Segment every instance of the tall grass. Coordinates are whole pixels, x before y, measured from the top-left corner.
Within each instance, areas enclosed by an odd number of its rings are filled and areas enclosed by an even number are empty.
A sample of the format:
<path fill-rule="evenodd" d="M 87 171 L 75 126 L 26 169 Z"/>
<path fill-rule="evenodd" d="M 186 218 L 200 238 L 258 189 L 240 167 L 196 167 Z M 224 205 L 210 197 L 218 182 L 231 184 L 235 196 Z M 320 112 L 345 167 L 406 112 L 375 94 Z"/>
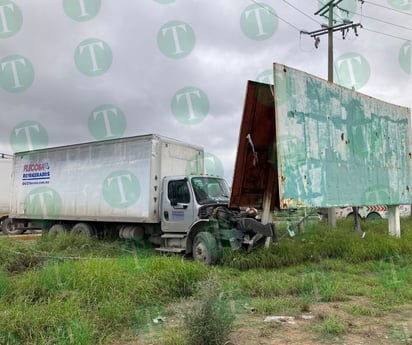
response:
<path fill-rule="evenodd" d="M 210 269 L 204 265 L 192 262 L 184 262 L 178 257 L 149 257 L 122 253 L 119 245 L 116 257 L 110 257 L 107 248 L 114 244 L 108 243 L 101 243 L 100 252 L 103 257 L 94 256 L 99 252 L 99 245 L 91 240 L 81 240 L 84 247 L 79 251 L 84 255 L 68 259 L 73 250 L 71 244 L 69 249 L 54 245 L 55 253 L 50 253 L 44 260 L 44 252 L 38 251 L 45 243 L 40 243 L 31 248 L 32 252 L 43 257 L 40 263 L 30 269 L 23 270 L 18 274 L 9 268 L 14 266 L 11 259 L 0 272 L 0 344 L 87 344 L 105 343 L 118 336 L 120 331 L 126 329 L 137 329 L 147 322 L 148 317 L 147 310 L 152 309 L 154 305 L 163 305 L 192 295 L 195 283 L 205 279 Z M 20 261 L 27 256 L 19 243 L 10 242 L 9 251 L 19 251 L 14 260 Z M 56 257 L 57 250 L 63 259 Z"/>
<path fill-rule="evenodd" d="M 0 269 L 0 299 L 4 296 L 9 288 L 9 279 L 6 272 L 2 269 Z"/>
<path fill-rule="evenodd" d="M 412 246 L 412 224 L 410 220 L 402 219 L 402 238 L 398 239 L 388 236 L 386 223 L 361 223 L 366 236 L 354 231 L 352 222 L 339 222 L 337 229 L 330 230 L 324 225 L 313 225 L 293 238 L 286 238 L 268 248 L 249 253 L 230 253 L 221 259 L 222 265 L 212 268 L 178 257 L 155 256 L 152 251 L 134 246 L 131 242 L 101 241 L 65 234 L 46 236 L 34 243 L 29 243 L 0 239 L 0 344 L 15 345 L 111 344 L 120 337 L 139 335 L 152 323 L 152 319 L 164 313 L 168 305 L 183 300 L 212 307 L 218 301 L 227 306 L 227 299 L 221 299 L 228 291 L 236 300 L 237 311 L 245 313 L 244 302 L 253 307 L 261 314 L 284 313 L 296 314 L 309 310 L 313 303 L 344 301 L 355 295 L 370 299 L 369 309 L 348 309 L 352 314 L 380 313 L 412 300 L 412 270 L 411 266 Z M 336 318 L 324 320 L 318 332 L 340 336 L 345 333 L 344 324 Z M 165 344 L 189 344 L 190 331 L 186 329 L 183 336 L 178 336 L 180 328 L 167 328 L 170 336 Z M 215 286 L 199 293 L 198 283 L 206 281 L 212 271 L 217 275 L 218 285 L 205 284 L 199 286 Z M 218 310 L 212 308 L 205 311 L 212 312 Z M 225 324 L 217 319 L 217 325 Z"/>
<path fill-rule="evenodd" d="M 1 238 L 0 243 L 0 268 L 9 273 L 18 273 L 36 266 L 42 262 L 42 259 L 36 251 L 31 246 L 26 243 L 15 241 L 8 238 Z"/>
<path fill-rule="evenodd" d="M 66 257 L 74 256 L 73 257 L 95 256 L 102 257 L 115 257 L 122 253 L 122 251 L 126 250 L 128 244 L 133 242 L 121 242 L 117 240 L 109 240 L 103 241 L 93 238 L 89 238 L 83 234 L 61 233 L 56 234 L 50 233 L 45 233 L 38 242 L 37 240 L 34 248 L 38 252 L 43 253 L 47 253 L 47 255 L 59 257 L 60 254 Z"/>
<path fill-rule="evenodd" d="M 388 235 L 387 222 L 383 221 L 377 222 L 367 222 L 363 223 L 364 236 L 360 233 L 353 230 L 353 224 L 347 220 L 340 222 L 338 229 L 329 229 L 325 224 L 319 224 L 292 238 L 287 238 L 277 243 L 272 244 L 269 249 L 260 249 L 247 255 L 237 252 L 230 253 L 221 259 L 222 265 L 233 268 L 244 270 L 255 268 L 277 268 L 296 265 L 306 262 L 318 262 L 322 260 L 334 258 L 342 259 L 350 263 L 358 263 L 373 260 L 378 260 L 397 255 L 412 255 L 412 221 L 405 218 L 402 222 L 402 238 L 396 238 Z"/>
<path fill-rule="evenodd" d="M 329 337 L 337 337 L 343 335 L 347 330 L 347 326 L 336 316 L 332 314 L 333 315 L 327 315 L 317 327 L 316 327 L 324 336 Z"/>
<path fill-rule="evenodd" d="M 365 236 L 353 230 L 353 223 L 346 221 L 338 223 L 338 228 L 332 230 L 324 226 L 308 227 L 294 238 L 286 238 L 267 249 L 262 249 L 249 254 L 231 253 L 222 259 L 222 265 L 238 271 L 238 291 L 242 291 L 244 299 L 249 295 L 249 303 L 260 313 L 275 313 L 288 312 L 294 314 L 300 309 L 310 309 L 310 303 L 350 301 L 353 296 L 361 296 L 370 300 L 370 306 L 375 314 L 396 309 L 400 304 L 412 302 L 412 292 L 410 288 L 412 281 L 411 261 L 412 255 L 412 228 L 410 219 L 402 219 L 402 235 L 400 239 L 389 236 L 386 222 L 371 222 L 362 224 Z"/>

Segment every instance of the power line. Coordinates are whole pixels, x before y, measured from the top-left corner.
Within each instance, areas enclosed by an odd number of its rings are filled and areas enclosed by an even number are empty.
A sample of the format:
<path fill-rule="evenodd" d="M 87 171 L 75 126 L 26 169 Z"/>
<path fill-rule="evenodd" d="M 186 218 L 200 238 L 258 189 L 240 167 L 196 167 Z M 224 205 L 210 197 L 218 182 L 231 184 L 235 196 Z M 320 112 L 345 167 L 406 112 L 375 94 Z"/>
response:
<path fill-rule="evenodd" d="M 274 13 L 268 8 L 259 3 L 255 0 L 249 0 L 264 9 L 273 16 L 284 22 L 293 28 L 300 33 L 300 35 L 301 37 L 303 33 L 307 33 L 296 26 L 282 18 L 276 13 Z M 294 6 L 289 3 L 285 0 L 281 0 L 283 1 L 303 14 L 309 17 L 309 16 L 299 10 Z M 321 24 L 320 23 L 312 18 L 310 19 L 314 20 L 317 24 Z M 301 46 L 300 45 L 300 49 L 303 50 Z"/>
<path fill-rule="evenodd" d="M 404 29 L 411 31 L 412 31 L 412 28 L 401 25 L 395 24 L 391 22 L 387 21 L 377 18 L 370 16 L 368 16 L 362 13 L 362 14 L 348 10 L 345 10 L 348 12 L 354 14 L 359 15 L 362 17 L 374 20 L 385 24 L 392 25 L 392 26 Z"/>
<path fill-rule="evenodd" d="M 260 3 L 255 0 L 250 0 L 254 3 L 260 7 L 264 9 L 269 13 L 280 20 L 293 28 L 299 32 L 301 32 L 301 30 L 293 24 L 280 17 L 277 13 L 275 13 L 268 8 L 264 6 Z"/>
<path fill-rule="evenodd" d="M 297 11 L 302 14 L 306 17 L 318 24 L 321 25 L 321 23 L 316 20 L 309 15 L 304 12 L 292 4 L 285 0 L 281 0 L 291 7 Z"/>
<path fill-rule="evenodd" d="M 347 10 L 349 12 L 361 16 L 361 20 L 364 17 L 373 20 L 396 27 L 412 31 L 412 28 L 406 27 L 402 25 L 395 24 L 391 22 L 386 21 L 370 16 L 368 16 L 363 14 L 363 7 L 364 3 L 366 3 L 380 7 L 385 9 L 392 10 L 396 12 L 412 16 L 411 14 L 386 6 L 375 3 L 371 1 L 359 0 L 361 3 L 361 14 Z M 396 35 L 368 28 L 363 25 L 362 28 L 367 31 L 378 34 L 397 39 L 405 41 L 410 41 L 410 38 L 406 38 Z"/>
<path fill-rule="evenodd" d="M 386 33 L 371 29 L 365 28 L 363 25 L 363 30 L 364 30 L 378 34 L 379 34 L 390 37 L 401 40 L 406 41 L 411 41 L 411 39 L 410 38 L 406 38 L 390 34 Z"/>
<path fill-rule="evenodd" d="M 390 10 L 403 14 L 410 16 L 412 16 L 412 14 L 407 12 L 392 8 L 393 7 L 390 7 L 376 3 L 372 1 L 362 0 L 361 3 L 366 3 L 379 7 Z"/>
<path fill-rule="evenodd" d="M 310 34 L 310 33 L 300 29 L 295 25 L 280 17 L 279 15 L 255 0 L 249 0 L 264 9 L 273 16 L 277 18 L 291 27 L 297 31 L 301 34 Z M 402 37 L 395 35 L 368 28 L 362 25 L 363 30 L 378 34 L 397 39 L 405 41 L 409 41 L 412 39 Z M 405 27 L 395 24 L 388 22 L 372 17 L 366 16 L 362 13 L 361 14 L 347 10 L 345 10 L 351 13 L 359 15 L 362 17 L 366 17 L 384 23 L 395 26 L 412 31 L 412 28 Z M 364 0 L 364 2 L 384 8 L 392 10 L 408 15 L 412 16 L 411 14 L 407 13 L 385 6 L 377 4 L 373 2 Z M 309 18 L 307 14 L 297 8 L 285 0 L 281 0 L 296 10 L 304 15 Z M 321 24 L 318 21 L 314 20 L 317 24 Z"/>

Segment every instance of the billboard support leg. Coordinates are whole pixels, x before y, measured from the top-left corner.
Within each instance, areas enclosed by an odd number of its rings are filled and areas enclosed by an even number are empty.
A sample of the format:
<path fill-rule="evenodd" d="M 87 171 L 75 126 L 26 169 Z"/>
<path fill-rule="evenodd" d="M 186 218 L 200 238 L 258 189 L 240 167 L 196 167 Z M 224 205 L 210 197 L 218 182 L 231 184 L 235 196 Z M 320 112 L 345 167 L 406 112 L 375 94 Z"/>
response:
<path fill-rule="evenodd" d="M 357 231 L 361 231 L 360 220 L 359 211 L 359 207 L 352 207 L 354 219 L 354 229 Z"/>
<path fill-rule="evenodd" d="M 261 220 L 263 225 L 264 224 L 272 223 L 273 221 L 272 213 L 270 209 L 271 203 L 272 193 L 268 191 L 265 191 L 263 199 L 263 205 L 262 220 Z M 269 248 L 271 238 L 267 237 L 265 244 L 265 248 Z"/>
<path fill-rule="evenodd" d="M 268 178 L 268 182 L 266 186 L 265 190 L 263 194 L 262 207 L 262 218 L 261 222 L 264 224 L 273 224 L 273 211 L 271 210 L 272 202 L 272 197 L 274 193 L 274 185 L 276 176 L 274 168 L 269 170 Z M 265 244 L 265 248 L 268 249 L 272 240 L 269 236 L 266 240 Z"/>
<path fill-rule="evenodd" d="M 336 209 L 334 208 L 328 208 L 328 224 L 329 228 L 336 228 Z"/>
<path fill-rule="evenodd" d="M 400 218 L 399 205 L 389 205 L 388 208 L 388 220 L 389 234 L 391 235 L 399 238 L 401 236 L 400 223 Z"/>

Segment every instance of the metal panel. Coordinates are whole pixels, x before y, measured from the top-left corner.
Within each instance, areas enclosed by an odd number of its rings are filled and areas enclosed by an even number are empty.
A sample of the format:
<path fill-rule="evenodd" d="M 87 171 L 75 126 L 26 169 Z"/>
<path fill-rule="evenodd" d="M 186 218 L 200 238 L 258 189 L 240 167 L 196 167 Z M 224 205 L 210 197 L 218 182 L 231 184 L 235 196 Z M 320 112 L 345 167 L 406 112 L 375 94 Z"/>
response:
<path fill-rule="evenodd" d="M 274 147 L 275 123 L 275 117 L 273 97 L 272 91 L 270 85 L 249 81 L 247 85 L 247 89 L 243 115 L 239 136 L 237 155 L 232 186 L 230 205 L 233 207 L 250 206 L 262 208 L 263 198 L 266 191 L 270 192 L 272 196 L 272 209 L 275 205 L 275 202 L 279 200 L 278 193 L 275 152 Z"/>
<path fill-rule="evenodd" d="M 283 208 L 312 206 L 323 207 L 357 205 L 395 205 L 412 203 L 410 109 L 387 103 L 345 88 L 283 65 L 274 64 L 275 90 L 276 130 L 278 161 L 278 178 L 280 185 L 280 203 Z"/>

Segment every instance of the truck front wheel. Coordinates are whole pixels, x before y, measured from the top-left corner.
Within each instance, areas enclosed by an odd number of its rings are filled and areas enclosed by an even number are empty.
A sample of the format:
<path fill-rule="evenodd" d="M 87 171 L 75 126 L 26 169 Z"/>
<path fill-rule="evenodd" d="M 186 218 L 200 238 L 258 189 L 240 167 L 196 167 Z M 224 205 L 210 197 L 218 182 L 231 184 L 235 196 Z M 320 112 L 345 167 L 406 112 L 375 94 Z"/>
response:
<path fill-rule="evenodd" d="M 207 232 L 200 232 L 195 238 L 193 244 L 192 253 L 194 261 L 199 261 L 203 262 L 208 265 L 212 265 L 216 263 L 218 258 L 218 252 L 217 243 L 215 237 L 211 233 Z"/>
<path fill-rule="evenodd" d="M 5 218 L 2 223 L 2 232 L 6 235 L 16 235 L 21 234 L 26 230 L 23 228 L 18 228 L 16 224 L 9 218 Z"/>

